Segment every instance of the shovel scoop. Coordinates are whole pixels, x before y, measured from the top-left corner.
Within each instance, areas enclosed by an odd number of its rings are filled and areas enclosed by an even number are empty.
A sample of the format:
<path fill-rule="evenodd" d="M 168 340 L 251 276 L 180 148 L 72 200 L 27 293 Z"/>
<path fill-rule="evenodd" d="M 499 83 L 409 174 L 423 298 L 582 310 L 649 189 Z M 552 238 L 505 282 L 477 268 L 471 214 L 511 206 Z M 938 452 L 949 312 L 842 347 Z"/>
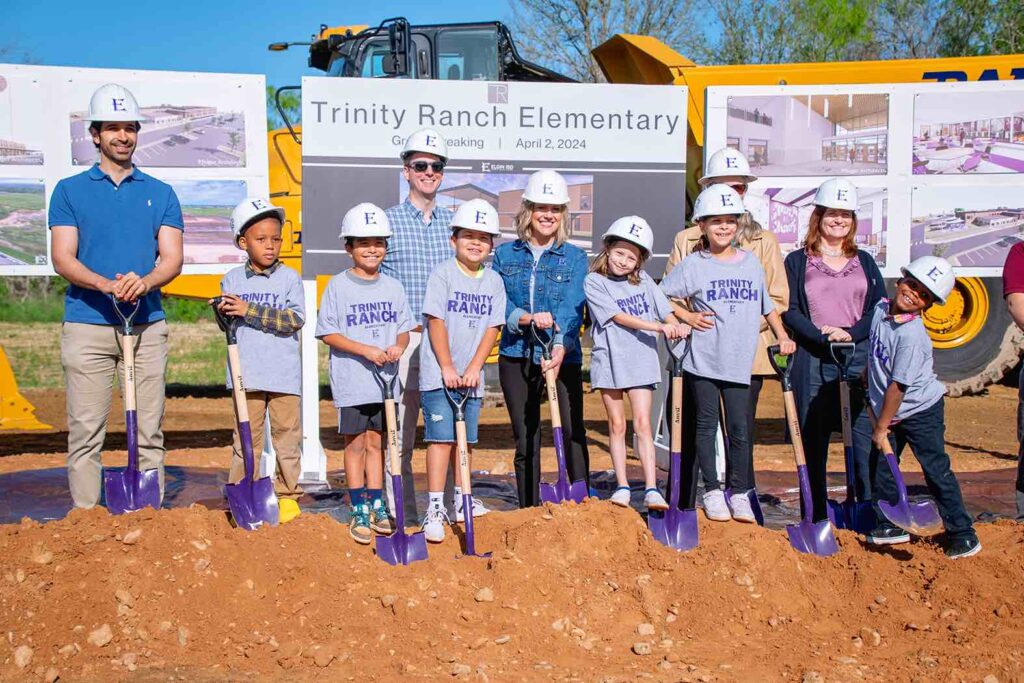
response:
<path fill-rule="evenodd" d="M 551 416 L 552 429 L 558 472 L 558 477 L 556 483 L 540 482 L 540 495 L 542 501 L 557 504 L 570 500 L 580 504 L 589 494 L 585 480 L 577 480 L 570 482 L 568 477 L 555 372 L 550 369 L 545 372 L 545 380 Z M 531 327 L 534 338 L 541 347 L 543 360 L 550 361 L 552 357 L 553 336 L 549 334 L 545 340 L 535 325 L 531 322 Z"/>
<path fill-rule="evenodd" d="M 905 483 L 896 457 L 889 442 L 885 439 L 885 445 L 882 451 L 895 482 L 898 496 L 896 505 L 884 500 L 877 501 L 879 508 L 888 521 L 912 534 L 920 536 L 931 536 L 942 532 L 944 528 L 943 521 L 933 500 L 925 500 L 910 502 Z M 870 414 L 874 424 L 875 418 L 873 410 Z"/>
<path fill-rule="evenodd" d="M 803 510 L 802 519 L 799 523 L 787 525 L 786 530 L 791 546 L 799 552 L 821 556 L 830 556 L 839 552 L 832 524 L 828 519 L 813 522 L 813 507 L 809 480 L 804 453 L 790 374 L 792 367 L 787 356 L 779 355 L 779 345 L 773 345 L 768 348 L 769 358 L 782 383 L 785 412 L 791 436 Z"/>
<path fill-rule="evenodd" d="M 427 559 L 428 555 L 425 537 L 422 531 L 411 534 L 406 534 L 405 523 L 404 490 L 402 481 L 394 387 L 397 379 L 397 371 L 388 380 L 375 365 L 374 377 L 381 389 L 385 412 L 386 432 L 387 439 L 386 446 L 394 495 L 396 528 L 390 536 L 376 536 L 376 551 L 379 558 L 391 565 L 407 565 L 413 562 Z"/>
<path fill-rule="evenodd" d="M 121 342 L 124 370 L 124 386 L 123 390 L 128 457 L 126 470 L 105 469 L 103 475 L 104 494 L 108 510 L 115 515 L 141 510 L 146 507 L 159 509 L 161 501 L 158 469 L 138 470 L 138 429 L 135 375 L 133 322 L 139 310 L 140 301 L 136 301 L 127 313 L 120 302 L 112 296 L 113 307 L 122 324 L 122 335 Z"/>
<path fill-rule="evenodd" d="M 682 361 L 673 354 L 675 347 L 669 346 L 673 359 L 671 393 L 669 508 L 661 512 L 651 511 L 648 515 L 648 525 L 653 537 L 665 546 L 681 551 L 685 551 L 697 547 L 699 540 L 697 514 L 695 509 L 680 509 L 682 430 L 682 408 L 683 400 Z"/>
<path fill-rule="evenodd" d="M 221 312 L 218 307 L 221 300 L 219 296 L 211 303 L 219 326 L 225 332 L 228 346 L 228 361 L 238 430 L 244 465 L 244 476 L 240 481 L 225 485 L 225 493 L 232 518 L 238 527 L 247 530 L 254 530 L 265 524 L 275 526 L 279 523 L 279 507 L 272 480 L 268 477 L 256 478 L 251 430 L 245 392 L 242 381 L 242 371 L 237 342 L 237 329 L 242 320 L 236 316 L 229 316 Z"/>

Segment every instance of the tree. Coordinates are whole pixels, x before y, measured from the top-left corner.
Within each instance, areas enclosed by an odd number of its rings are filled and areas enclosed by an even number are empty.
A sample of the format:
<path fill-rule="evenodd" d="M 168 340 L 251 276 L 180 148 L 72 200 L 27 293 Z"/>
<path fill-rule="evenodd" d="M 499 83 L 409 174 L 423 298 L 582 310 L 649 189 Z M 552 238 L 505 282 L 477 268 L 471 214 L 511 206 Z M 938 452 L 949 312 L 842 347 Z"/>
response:
<path fill-rule="evenodd" d="M 592 50 L 618 32 L 653 36 L 678 49 L 692 45 L 700 38 L 692 30 L 695 23 L 692 16 L 697 0 L 521 0 L 513 5 L 513 27 L 518 46 L 526 57 L 581 81 L 600 82 L 606 80 L 592 55 Z"/>
<path fill-rule="evenodd" d="M 301 117 L 301 97 L 298 91 L 290 90 L 281 93 L 280 101 L 282 107 L 293 125 L 298 125 Z M 267 122 L 268 130 L 284 127 L 285 123 L 278 110 L 275 101 L 276 86 L 266 85 Z"/>

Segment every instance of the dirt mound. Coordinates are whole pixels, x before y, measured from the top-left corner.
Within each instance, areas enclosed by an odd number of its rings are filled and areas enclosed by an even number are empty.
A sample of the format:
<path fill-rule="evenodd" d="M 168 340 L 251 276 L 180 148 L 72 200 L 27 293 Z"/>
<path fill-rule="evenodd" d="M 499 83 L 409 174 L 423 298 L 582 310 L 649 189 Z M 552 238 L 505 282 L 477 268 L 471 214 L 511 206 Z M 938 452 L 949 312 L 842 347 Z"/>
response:
<path fill-rule="evenodd" d="M 430 561 L 392 569 L 349 540 L 346 529 L 325 515 L 305 515 L 288 525 L 247 533 L 231 528 L 223 514 L 196 507 L 112 517 L 102 509 L 72 512 L 66 519 L 42 525 L 29 521 L 0 528 L 0 617 L 8 641 L 0 650 L 0 680 L 169 680 L 282 680 L 393 680 L 401 676 L 432 680 L 453 675 L 480 680 L 634 680 L 640 676 L 660 681 L 841 680 L 1021 680 L 1024 643 L 1024 526 L 1009 522 L 980 526 L 983 554 L 956 564 L 945 559 L 937 545 L 924 541 L 881 553 L 864 548 L 853 534 L 840 533 L 841 554 L 827 560 L 796 554 L 783 533 L 742 525 L 701 523 L 701 548 L 681 555 L 656 544 L 635 512 L 590 500 L 585 504 L 492 514 L 477 521 L 477 549 L 495 551 L 491 560 L 457 559 L 460 541 L 451 534 L 443 545 L 430 547 Z"/>

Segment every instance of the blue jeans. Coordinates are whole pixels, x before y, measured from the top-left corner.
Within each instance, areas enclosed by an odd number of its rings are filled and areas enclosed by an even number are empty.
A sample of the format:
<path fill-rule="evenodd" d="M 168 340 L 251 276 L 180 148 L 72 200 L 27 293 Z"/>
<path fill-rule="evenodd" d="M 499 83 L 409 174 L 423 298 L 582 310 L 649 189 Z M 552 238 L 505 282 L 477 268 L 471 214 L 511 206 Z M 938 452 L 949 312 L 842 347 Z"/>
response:
<path fill-rule="evenodd" d="M 420 396 L 424 422 L 424 440 L 429 443 L 452 443 L 456 442 L 454 409 L 447 396 L 444 388 L 421 392 Z M 482 399 L 478 397 L 470 397 L 463 408 L 466 426 L 468 444 L 476 444 L 478 439 L 478 424 L 482 403 Z"/>
<path fill-rule="evenodd" d="M 806 406 L 801 426 L 802 440 L 805 453 L 813 503 L 813 520 L 819 521 L 827 518 L 827 486 L 826 481 L 828 452 L 831 435 L 835 432 L 841 433 L 841 403 L 839 394 L 840 370 L 834 363 L 821 361 L 808 353 L 807 397 L 802 401 Z M 851 378 L 849 389 L 850 394 L 854 484 L 856 499 L 861 502 L 871 500 L 871 472 L 877 459 L 872 458 L 871 424 L 865 405 L 863 387 L 858 380 Z M 860 372 L 855 366 L 853 372 Z M 840 497 L 845 500 L 845 493 Z"/>
<path fill-rule="evenodd" d="M 958 537 L 976 538 L 971 519 L 965 508 L 957 479 L 951 469 L 950 460 L 944 448 L 944 399 L 940 399 L 932 406 L 901 421 L 891 427 L 890 441 L 898 459 L 905 446 L 909 445 L 922 468 L 927 486 L 936 503 L 947 534 L 952 539 Z M 886 519 L 877 505 L 877 500 L 885 500 L 893 504 L 897 503 L 898 495 L 894 479 L 884 460 L 884 456 L 880 456 L 874 479 L 874 504 L 876 516 L 879 520 Z"/>

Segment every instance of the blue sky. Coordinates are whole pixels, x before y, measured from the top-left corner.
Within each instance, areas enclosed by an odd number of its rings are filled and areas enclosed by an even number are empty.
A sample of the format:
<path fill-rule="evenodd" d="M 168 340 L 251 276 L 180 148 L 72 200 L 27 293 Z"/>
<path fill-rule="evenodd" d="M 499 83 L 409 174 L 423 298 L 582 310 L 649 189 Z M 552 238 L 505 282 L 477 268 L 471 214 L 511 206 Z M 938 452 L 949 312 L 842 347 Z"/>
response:
<path fill-rule="evenodd" d="M 287 2 L 264 0 L 176 0 L 148 3 L 114 3 L 59 0 L 36 2 L 4 0 L 3 32 L 0 47 L 13 51 L 0 61 L 23 61 L 22 54 L 38 64 L 106 68 L 126 68 L 266 74 L 268 82 L 275 85 L 299 84 L 301 75 L 315 73 L 306 67 L 307 50 L 300 45 L 282 53 L 271 53 L 265 48 L 271 41 L 306 40 L 323 24 L 336 25 L 376 24 L 388 17 L 406 16 L 412 23 L 511 20 L 509 0 L 459 0 L 429 3 L 402 0 L 373 3 L 353 3 L 336 0 L 294 0 Z"/>

